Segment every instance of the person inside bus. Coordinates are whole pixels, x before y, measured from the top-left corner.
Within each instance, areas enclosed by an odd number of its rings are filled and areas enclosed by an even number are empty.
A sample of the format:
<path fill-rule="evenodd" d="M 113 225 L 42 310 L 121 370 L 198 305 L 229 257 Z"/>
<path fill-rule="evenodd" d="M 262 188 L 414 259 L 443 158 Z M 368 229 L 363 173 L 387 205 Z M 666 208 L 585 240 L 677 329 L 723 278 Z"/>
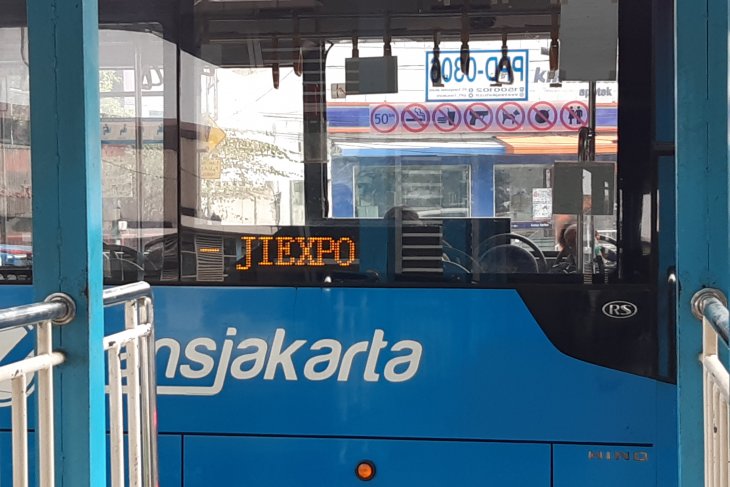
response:
<path fill-rule="evenodd" d="M 559 251 L 552 272 L 567 273 L 573 273 L 577 272 L 577 259 L 576 255 L 577 245 L 577 227 L 575 223 L 565 225 L 559 235 L 558 239 Z M 611 267 L 615 266 L 617 259 L 617 253 L 604 245 L 596 245 L 596 252 L 594 258 L 594 262 L 598 264 L 599 272 L 604 272 L 607 264 Z M 598 242 L 609 239 L 604 239 L 596 232 L 595 237 Z"/>
<path fill-rule="evenodd" d="M 558 244 L 559 250 L 554 264 L 551 270 L 554 273 L 573 273 L 577 272 L 577 264 L 576 251 L 577 227 L 575 223 L 567 223 L 561 230 L 558 237 Z"/>

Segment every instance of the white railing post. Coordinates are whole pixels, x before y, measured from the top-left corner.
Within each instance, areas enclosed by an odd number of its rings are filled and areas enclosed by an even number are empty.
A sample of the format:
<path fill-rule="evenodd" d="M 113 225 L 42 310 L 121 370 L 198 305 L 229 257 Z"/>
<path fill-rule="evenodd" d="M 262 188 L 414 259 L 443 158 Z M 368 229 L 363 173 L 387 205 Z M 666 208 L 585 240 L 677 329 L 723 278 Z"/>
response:
<path fill-rule="evenodd" d="M 107 350 L 108 361 L 109 405 L 110 449 L 111 487 L 124 487 L 125 483 L 124 464 L 123 419 L 122 373 L 121 368 L 120 348 L 116 343 Z"/>
<path fill-rule="evenodd" d="M 141 487 L 141 420 L 139 357 L 138 336 L 126 343 L 127 399 L 128 429 L 128 443 L 129 447 L 128 462 L 130 474 L 129 487 Z M 137 300 L 125 302 L 125 329 L 130 330 L 135 330 L 139 323 Z"/>
<path fill-rule="evenodd" d="M 157 428 L 157 409 L 156 356 L 153 301 L 150 297 L 146 297 L 141 300 L 143 313 L 142 322 L 151 324 L 149 333 L 140 343 L 141 364 L 140 371 L 142 379 L 146 382 L 146 387 L 142 387 L 141 393 L 142 409 L 142 427 L 143 451 L 147 452 L 143 459 L 144 460 L 143 471 L 145 476 L 143 480 L 144 487 L 158 487 L 159 475 L 158 471 Z"/>
<path fill-rule="evenodd" d="M 130 487 L 158 487 L 155 359 L 153 306 L 149 284 L 142 282 L 104 290 L 104 306 L 125 305 L 125 331 L 104 338 L 103 347 L 107 351 L 109 376 L 109 408 L 111 449 L 111 487 L 124 487 L 127 479 Z M 28 384 L 32 375 L 38 373 L 38 422 L 37 437 L 39 456 L 39 487 L 55 487 L 55 461 L 53 368 L 65 361 L 64 355 L 52 349 L 52 325 L 69 323 L 75 316 L 74 303 L 65 295 L 54 294 L 43 303 L 0 310 L 0 331 L 36 324 L 36 355 L 28 358 L 0 366 L 0 382 L 10 381 L 12 393 L 12 445 L 13 487 L 28 487 Z M 124 472 L 124 395 L 126 391 L 129 473 Z M 127 383 L 123 388 L 123 375 L 126 375 Z M 122 368 L 123 356 L 127 368 Z"/>
<path fill-rule="evenodd" d="M 11 381 L 11 398 L 13 487 L 28 487 L 29 478 L 28 441 L 28 389 L 29 377 L 38 373 L 38 422 L 37 437 L 39 456 L 39 487 L 53 487 L 55 483 L 54 413 L 53 368 L 64 362 L 64 354 L 52 350 L 51 329 L 53 324 L 66 324 L 75 317 L 75 305 L 69 297 L 63 294 L 53 294 L 47 298 L 45 302 L 0 310 L 0 331 L 35 325 L 37 329 L 36 334 L 36 356 L 0 366 L 0 382 Z"/>
<path fill-rule="evenodd" d="M 105 337 L 102 345 L 107 352 L 109 377 L 109 420 L 111 449 L 111 487 L 157 487 L 158 482 L 155 360 L 153 304 L 148 283 L 142 282 L 104 290 L 104 306 L 125 305 L 125 331 Z M 28 487 L 28 384 L 32 375 L 38 373 L 38 422 L 37 437 L 39 456 L 39 487 L 54 487 L 55 476 L 53 368 L 64 362 L 64 355 L 52 349 L 52 325 L 69 323 L 75 315 L 74 303 L 67 296 L 54 294 L 44 302 L 0 311 L 0 331 L 31 325 L 37 326 L 36 356 L 0 366 L 0 382 L 10 381 L 12 393 L 12 423 L 13 487 Z M 124 393 L 127 403 L 128 460 L 129 472 L 124 471 Z M 126 374 L 126 388 L 122 385 Z"/>
<path fill-rule="evenodd" d="M 158 476 L 156 410 L 156 388 L 154 356 L 154 314 L 149 284 L 136 283 L 107 290 L 104 294 L 105 307 L 124 304 L 125 322 L 124 331 L 105 337 L 104 348 L 107 352 L 109 376 L 109 399 L 110 415 L 112 487 L 124 487 L 127 478 L 129 487 L 157 487 Z M 127 405 L 128 473 L 124 472 L 123 421 L 123 405 L 125 392 Z M 122 375 L 126 376 L 126 387 L 122 387 Z M 126 368 L 122 368 L 123 355 Z"/>
<path fill-rule="evenodd" d="M 12 439 L 13 461 L 13 487 L 28 487 L 28 453 L 27 430 L 27 379 L 26 375 L 22 373 L 11 379 L 12 393 Z"/>
<path fill-rule="evenodd" d="M 54 440 L 55 436 L 53 399 L 54 397 L 53 370 L 49 368 L 39 371 L 37 376 L 38 384 L 38 438 L 45 440 L 38 443 L 40 486 L 53 486 L 55 481 Z M 47 321 L 39 324 L 37 328 L 37 341 L 36 352 L 39 356 L 52 353 L 52 323 Z"/>
<path fill-rule="evenodd" d="M 703 368 L 703 390 L 705 487 L 730 487 L 729 468 L 729 452 L 730 446 L 728 432 L 730 428 L 730 416 L 728 406 L 730 398 L 730 375 L 719 357 L 719 338 L 727 349 L 730 332 L 730 325 L 726 298 L 720 291 L 712 289 L 703 289 L 695 294 L 692 299 L 692 308 L 695 315 L 702 323 L 703 350 L 699 358 Z"/>

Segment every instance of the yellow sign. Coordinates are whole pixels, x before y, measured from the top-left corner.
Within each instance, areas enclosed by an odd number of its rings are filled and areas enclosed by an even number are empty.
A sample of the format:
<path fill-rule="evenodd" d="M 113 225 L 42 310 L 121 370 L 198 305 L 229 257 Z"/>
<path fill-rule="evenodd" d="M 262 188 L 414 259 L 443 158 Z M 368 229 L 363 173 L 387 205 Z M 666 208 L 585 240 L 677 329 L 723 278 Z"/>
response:
<path fill-rule="evenodd" d="M 209 119 L 208 123 L 207 144 L 208 151 L 212 152 L 225 140 L 226 136 L 225 132 L 216 124 L 214 120 Z"/>
<path fill-rule="evenodd" d="M 200 179 L 206 179 L 215 180 L 220 179 L 221 175 L 221 160 L 217 158 L 211 157 L 202 157 L 200 164 Z"/>

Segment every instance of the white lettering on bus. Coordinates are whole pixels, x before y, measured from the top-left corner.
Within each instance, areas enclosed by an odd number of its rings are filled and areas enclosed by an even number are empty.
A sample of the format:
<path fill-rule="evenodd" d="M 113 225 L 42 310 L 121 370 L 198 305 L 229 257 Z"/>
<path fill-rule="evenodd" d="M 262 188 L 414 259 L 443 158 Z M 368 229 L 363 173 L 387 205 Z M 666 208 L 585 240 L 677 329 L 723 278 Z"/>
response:
<path fill-rule="evenodd" d="M 162 338 L 157 341 L 156 348 L 162 360 L 166 360 L 163 376 L 171 381 L 179 376 L 191 383 L 212 377 L 213 385 L 194 385 L 190 383 L 175 385 L 159 385 L 159 393 L 175 395 L 215 395 L 221 391 L 228 376 L 236 380 L 248 380 L 260 377 L 268 381 L 280 379 L 297 382 L 301 377 L 310 381 L 321 381 L 334 378 L 341 382 L 360 379 L 369 382 L 379 382 L 383 376 L 385 381 L 396 383 L 412 380 L 418 372 L 423 352 L 422 344 L 414 340 L 396 341 L 389 349 L 384 330 L 375 329 L 371 340 L 356 342 L 346 348 L 339 340 L 328 338 L 319 339 L 307 347 L 308 341 L 304 339 L 287 340 L 287 331 L 282 328 L 276 329 L 271 343 L 261 338 L 254 337 L 244 338 L 236 343 L 238 331 L 235 327 L 228 327 L 221 347 L 210 337 L 194 338 L 184 345 L 172 338 Z M 298 365 L 303 363 L 303 368 L 298 371 Z"/>

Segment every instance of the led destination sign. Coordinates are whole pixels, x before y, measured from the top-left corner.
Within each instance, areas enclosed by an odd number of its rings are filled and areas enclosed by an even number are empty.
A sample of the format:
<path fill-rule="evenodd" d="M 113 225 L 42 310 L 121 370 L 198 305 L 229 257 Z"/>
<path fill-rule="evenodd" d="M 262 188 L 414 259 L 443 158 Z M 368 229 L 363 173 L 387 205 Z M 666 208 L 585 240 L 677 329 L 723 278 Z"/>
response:
<path fill-rule="evenodd" d="M 356 242 L 351 237 L 315 236 L 241 236 L 243 258 L 236 266 L 237 270 L 243 272 L 258 268 L 275 267 L 281 268 L 285 267 L 300 268 L 334 266 L 345 268 L 353 266 L 358 260 Z"/>

